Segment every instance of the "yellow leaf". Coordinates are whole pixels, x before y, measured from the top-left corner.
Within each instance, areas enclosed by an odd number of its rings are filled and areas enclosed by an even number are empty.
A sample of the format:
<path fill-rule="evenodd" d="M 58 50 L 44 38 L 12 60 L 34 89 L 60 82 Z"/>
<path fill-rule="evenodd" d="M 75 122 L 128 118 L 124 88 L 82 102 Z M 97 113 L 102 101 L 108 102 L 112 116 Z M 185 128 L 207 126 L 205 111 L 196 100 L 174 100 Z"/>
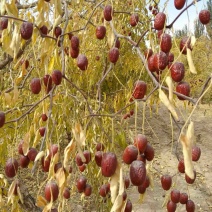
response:
<path fill-rule="evenodd" d="M 12 2 L 11 3 L 7 3 L 5 4 L 7 13 L 10 17 L 11 16 L 18 17 L 18 10 L 16 6 L 16 0 L 12 0 Z"/>
<path fill-rule="evenodd" d="M 35 161 L 37 161 L 41 159 L 45 154 L 44 151 L 39 152 L 36 156 Z"/>
<path fill-rule="evenodd" d="M 19 91 L 17 86 L 15 83 L 14 87 L 13 96 L 13 103 L 16 103 L 18 99 L 19 95 Z"/>
<path fill-rule="evenodd" d="M 38 196 L 36 202 L 36 206 L 39 207 L 43 208 L 44 207 L 48 204 L 47 203 L 46 199 L 42 196 Z"/>
<path fill-rule="evenodd" d="M 5 93 L 5 103 L 8 105 L 10 105 L 12 101 L 12 98 L 9 93 Z"/>
<path fill-rule="evenodd" d="M 47 204 L 44 208 L 42 212 L 49 212 L 51 210 L 53 203 L 52 199 L 51 202 Z"/>
<path fill-rule="evenodd" d="M 188 176 L 189 178 L 194 179 L 194 173 L 192 161 L 192 143 L 190 139 L 189 140 L 187 136 L 182 134 L 180 138 L 180 139 L 183 149 L 184 162 L 185 168 L 185 172 Z"/>
<path fill-rule="evenodd" d="M 5 3 L 6 5 L 6 0 L 2 0 L 0 4 L 0 14 L 3 15 L 4 15 L 6 11 L 6 7 Z"/>
<path fill-rule="evenodd" d="M 24 203 L 22 194 L 21 193 L 19 185 L 17 188 L 17 192 L 20 200 L 22 204 Z"/>
<path fill-rule="evenodd" d="M 169 92 L 169 101 L 172 102 L 173 100 L 173 90 L 174 86 L 172 80 L 170 76 L 167 76 L 165 81 L 166 81 L 167 86 L 168 84 Z"/>
<path fill-rule="evenodd" d="M 55 177 L 57 181 L 59 188 L 60 188 L 65 184 L 66 178 L 65 173 L 63 167 L 62 167 L 58 169 L 55 175 Z"/>
<path fill-rule="evenodd" d="M 68 165 L 69 161 L 70 157 L 71 157 L 71 153 L 75 150 L 76 146 L 76 143 L 72 141 L 74 140 L 72 139 L 65 149 L 64 152 L 64 156 L 63 165 L 66 170 L 69 168 L 69 163 Z"/>
<path fill-rule="evenodd" d="M 160 87 L 159 92 L 159 97 L 162 102 L 167 108 L 171 113 L 173 116 L 177 121 L 179 120 L 178 116 L 174 107 L 169 100 L 165 94 Z"/>
<path fill-rule="evenodd" d="M 2 50 L 8 54 L 12 57 L 13 57 L 13 51 L 10 47 L 10 44 L 12 39 L 11 35 L 8 31 L 8 29 L 4 29 L 6 30 L 3 30 L 2 35 L 2 39 L 1 37 L 2 43 Z"/>
<path fill-rule="evenodd" d="M 8 191 L 8 203 L 9 203 L 14 195 L 14 191 L 17 183 L 17 180 L 14 180 L 11 184 Z"/>
<path fill-rule="evenodd" d="M 118 194 L 119 176 L 120 178 L 120 166 L 118 163 L 116 170 L 114 174 L 111 178 L 110 184 L 111 196 L 111 202 L 114 203 L 116 198 Z"/>
<path fill-rule="evenodd" d="M 197 74 L 197 72 L 193 62 L 191 51 L 188 47 L 187 49 L 187 59 L 189 67 L 190 72 L 194 74 Z"/>
<path fill-rule="evenodd" d="M 29 150 L 30 136 L 29 132 L 27 133 L 26 134 L 24 137 L 22 145 L 23 152 L 25 156 L 26 156 Z"/>
<path fill-rule="evenodd" d="M 54 65 L 54 57 L 52 57 L 49 62 L 48 65 L 48 70 L 50 73 L 53 69 Z"/>

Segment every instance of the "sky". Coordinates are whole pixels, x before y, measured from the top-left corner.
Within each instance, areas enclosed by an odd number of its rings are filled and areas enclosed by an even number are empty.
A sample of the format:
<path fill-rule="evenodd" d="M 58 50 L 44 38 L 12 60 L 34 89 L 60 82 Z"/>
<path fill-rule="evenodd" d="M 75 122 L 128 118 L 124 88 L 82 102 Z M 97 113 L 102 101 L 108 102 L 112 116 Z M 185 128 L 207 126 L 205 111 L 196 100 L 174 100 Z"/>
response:
<path fill-rule="evenodd" d="M 188 12 L 187 14 L 186 10 L 175 23 L 174 26 L 174 28 L 175 30 L 183 28 L 185 24 L 189 24 L 190 29 L 193 31 L 193 23 L 196 18 L 197 16 L 198 18 L 198 14 L 202 9 L 206 9 L 207 7 L 207 0 L 201 0 L 201 1 L 196 3 L 196 5 L 189 7 Z M 160 11 L 162 11 L 164 7 L 165 2 L 168 2 L 167 6 L 165 10 L 167 15 L 168 15 L 168 23 L 171 23 L 174 19 L 180 12 L 182 10 L 177 10 L 174 5 L 174 0 L 161 0 L 159 6 L 160 4 Z M 187 0 L 188 3 L 186 4 L 189 4 L 193 1 L 191 0 Z M 185 4 L 184 9 L 186 6 Z M 188 18 L 189 16 L 189 20 Z"/>

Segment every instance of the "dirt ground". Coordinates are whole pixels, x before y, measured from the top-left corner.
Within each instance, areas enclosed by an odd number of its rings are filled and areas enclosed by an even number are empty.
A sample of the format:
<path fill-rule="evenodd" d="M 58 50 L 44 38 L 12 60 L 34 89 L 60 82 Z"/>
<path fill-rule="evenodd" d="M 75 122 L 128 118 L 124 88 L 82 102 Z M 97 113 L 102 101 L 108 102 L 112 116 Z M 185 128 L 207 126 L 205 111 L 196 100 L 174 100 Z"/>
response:
<path fill-rule="evenodd" d="M 155 211 L 159 212 L 166 211 L 166 206 L 162 207 L 164 200 L 169 198 L 170 191 L 166 192 L 162 189 L 160 182 L 160 176 L 163 174 L 169 174 L 173 176 L 173 183 L 172 188 L 178 189 L 181 192 L 185 192 L 189 194 L 190 199 L 195 202 L 196 211 L 202 211 L 207 212 L 212 211 L 212 180 L 211 182 L 212 174 L 212 105 L 199 105 L 193 114 L 192 119 L 194 123 L 196 141 L 196 145 L 201 148 L 201 156 L 199 162 L 194 162 L 194 168 L 197 173 L 197 177 L 193 185 L 187 184 L 184 178 L 184 174 L 178 173 L 177 167 L 178 161 L 175 153 L 177 141 L 179 135 L 179 131 L 175 124 L 174 131 L 176 132 L 173 134 L 174 141 L 172 146 L 172 134 L 169 114 L 168 114 L 166 109 L 162 105 L 159 109 L 156 118 L 155 115 L 156 111 L 153 109 L 154 116 L 151 117 L 147 107 L 147 112 L 146 119 L 148 122 L 145 122 L 145 133 L 155 150 L 155 158 L 153 163 L 149 163 L 153 179 L 153 184 L 152 188 L 148 188 L 146 193 L 143 198 L 143 203 L 139 203 L 139 195 L 135 187 L 131 187 L 128 191 L 128 196 L 133 203 L 133 208 L 134 212 L 155 212 Z M 188 115 L 192 108 L 189 106 L 185 111 L 184 103 L 178 104 L 178 113 L 181 113 L 181 120 L 188 117 Z M 186 212 L 185 205 L 178 204 L 177 209 L 178 212 Z M 181 150 L 182 150 L 180 142 L 178 148 L 179 155 L 182 156 Z M 138 120 L 138 127 L 142 122 L 142 116 L 140 116 Z M 132 131 L 134 126 L 132 122 Z"/>

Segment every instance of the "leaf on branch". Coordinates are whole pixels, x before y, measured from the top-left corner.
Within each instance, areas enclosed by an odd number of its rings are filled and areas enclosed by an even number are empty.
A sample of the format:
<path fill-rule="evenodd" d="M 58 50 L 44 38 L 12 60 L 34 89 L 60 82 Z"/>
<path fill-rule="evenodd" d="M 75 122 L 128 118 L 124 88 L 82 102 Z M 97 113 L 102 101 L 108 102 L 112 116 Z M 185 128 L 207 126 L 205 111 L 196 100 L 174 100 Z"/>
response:
<path fill-rule="evenodd" d="M 4 95 L 5 97 L 5 101 L 6 105 L 9 105 L 7 106 L 11 105 L 12 99 L 11 95 L 9 93 L 5 93 Z"/>
<path fill-rule="evenodd" d="M 62 18 L 60 14 L 54 21 L 53 28 L 54 28 L 60 24 L 62 20 Z"/>
<path fill-rule="evenodd" d="M 36 202 L 36 206 L 42 208 L 46 206 L 47 205 L 47 201 L 46 200 L 43 196 L 38 196 Z"/>
<path fill-rule="evenodd" d="M 5 3 L 7 14 L 10 16 L 18 17 L 18 10 L 16 6 L 16 0 L 12 0 L 11 3 Z"/>
<path fill-rule="evenodd" d="M 22 145 L 23 152 L 26 157 L 27 154 L 29 149 L 30 137 L 30 133 L 29 132 L 27 133 L 26 134 L 24 137 Z"/>
<path fill-rule="evenodd" d="M 58 169 L 55 175 L 55 177 L 57 181 L 59 188 L 60 188 L 65 184 L 66 180 L 65 172 L 64 171 L 63 167 L 62 167 Z"/>
<path fill-rule="evenodd" d="M 169 101 L 172 102 L 173 100 L 173 90 L 174 86 L 172 80 L 170 76 L 167 76 L 165 81 L 166 81 L 167 86 L 168 84 L 169 92 Z"/>
<path fill-rule="evenodd" d="M 19 50 L 21 39 L 19 31 L 19 29 L 18 25 L 15 25 L 15 28 L 14 28 L 12 40 L 10 44 L 10 49 L 14 50 L 13 51 L 13 57 L 16 58 Z"/>
<path fill-rule="evenodd" d="M 6 202 L 10 203 L 10 202 L 14 196 L 14 193 L 17 182 L 17 180 L 14 180 L 11 184 L 8 191 L 8 201 Z"/>
<path fill-rule="evenodd" d="M 6 7 L 5 3 L 6 5 L 6 0 L 2 0 L 0 4 L 0 14 L 3 15 L 4 15 L 6 11 Z"/>
<path fill-rule="evenodd" d="M 191 51 L 188 47 L 187 49 L 187 59 L 189 67 L 190 72 L 194 74 L 197 74 L 197 72 L 193 62 Z"/>
<path fill-rule="evenodd" d="M 120 211 L 123 206 L 124 206 L 123 195 L 125 186 L 123 176 L 123 172 L 122 167 L 118 167 L 120 168 L 119 171 L 119 191 L 117 197 L 116 196 L 115 201 L 111 210 L 111 212 L 115 212 Z M 114 191 L 116 191 L 115 188 Z"/>
<path fill-rule="evenodd" d="M 64 151 L 64 156 L 63 165 L 66 170 L 68 170 L 69 166 L 68 167 L 69 163 L 69 160 L 71 156 L 71 154 L 76 148 L 76 144 L 77 143 L 73 142 L 73 138 L 68 145 L 66 147 Z"/>
<path fill-rule="evenodd" d="M 194 173 L 192 161 L 192 142 L 186 135 L 182 134 L 180 138 L 181 143 L 183 148 L 183 152 L 185 168 L 185 173 L 187 174 L 189 178 L 194 179 Z"/>
<path fill-rule="evenodd" d="M 118 189 L 120 174 L 120 165 L 117 165 L 117 166 L 116 170 L 114 174 L 111 178 L 110 184 L 111 196 L 111 202 L 114 203 L 118 194 Z"/>
<path fill-rule="evenodd" d="M 62 16 L 63 12 L 62 7 L 61 0 L 54 0 L 55 8 L 55 14 L 58 15 Z"/>
<path fill-rule="evenodd" d="M 35 162 L 39 160 L 45 155 L 44 151 L 39 152 L 36 156 L 35 161 Z"/>
<path fill-rule="evenodd" d="M 5 29 L 4 31 L 3 29 L 2 35 L 2 39 L 1 37 L 2 43 L 2 50 L 8 54 L 12 57 L 13 57 L 13 51 L 10 47 L 11 39 L 12 41 L 11 35 L 8 30 L 9 29 Z"/>
<path fill-rule="evenodd" d="M 177 121 L 179 120 L 178 116 L 174 107 L 169 100 L 165 94 L 160 87 L 159 92 L 159 97 L 162 102 L 167 108 L 171 113 L 173 116 Z"/>
<path fill-rule="evenodd" d="M 17 191 L 19 199 L 23 205 L 24 202 L 23 197 L 23 195 L 21 193 L 20 188 L 21 187 L 17 186 Z"/>
<path fill-rule="evenodd" d="M 86 160 L 83 154 L 82 150 L 82 146 L 85 146 L 85 142 L 86 136 L 85 138 L 85 133 L 80 124 L 78 123 L 76 123 L 75 126 L 74 130 L 73 128 L 72 130 L 74 138 L 77 144 L 77 146 L 78 152 L 82 160 L 82 162 L 85 162 Z"/>
<path fill-rule="evenodd" d="M 47 204 L 44 208 L 42 212 L 47 212 L 51 211 L 51 209 L 53 205 L 53 202 L 51 197 L 51 202 Z"/>
<path fill-rule="evenodd" d="M 13 97 L 12 101 L 14 102 L 12 103 L 16 103 L 18 99 L 19 95 L 19 91 L 17 86 L 18 85 L 14 84 Z"/>

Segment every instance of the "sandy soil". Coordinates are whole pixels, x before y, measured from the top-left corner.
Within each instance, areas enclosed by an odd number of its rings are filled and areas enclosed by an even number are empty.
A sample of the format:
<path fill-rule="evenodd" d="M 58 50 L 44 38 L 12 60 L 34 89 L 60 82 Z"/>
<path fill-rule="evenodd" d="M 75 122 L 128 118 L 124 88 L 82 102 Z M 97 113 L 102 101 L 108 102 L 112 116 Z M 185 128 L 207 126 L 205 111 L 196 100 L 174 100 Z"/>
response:
<path fill-rule="evenodd" d="M 151 174 L 153 178 L 153 184 L 152 188 L 148 188 L 146 193 L 143 198 L 143 203 L 139 203 L 139 195 L 135 187 L 131 187 L 128 191 L 128 196 L 133 203 L 133 210 L 136 212 L 146 211 L 144 212 L 166 211 L 166 206 L 162 207 L 164 200 L 169 198 L 170 191 L 166 192 L 162 189 L 160 182 L 160 175 L 165 174 L 175 175 L 173 178 L 173 188 L 180 190 L 180 192 L 185 192 L 189 194 L 191 200 L 195 201 L 196 211 L 202 211 L 207 212 L 212 211 L 212 152 L 212 107 L 209 105 L 200 105 L 195 111 L 192 117 L 194 124 L 196 141 L 196 145 L 200 147 L 202 152 L 199 162 L 194 162 L 194 167 L 197 172 L 197 177 L 193 185 L 187 184 L 184 178 L 184 174 L 179 173 L 177 169 L 178 161 L 175 154 L 177 139 L 179 135 L 179 130 L 175 125 L 174 130 L 174 141 L 172 146 L 172 134 L 169 115 L 164 107 L 159 108 L 157 116 L 151 117 L 148 108 L 145 110 L 147 111 L 146 120 L 148 120 L 149 124 L 145 123 L 145 133 L 155 150 L 155 158 L 153 163 L 149 163 L 151 170 Z M 178 112 L 181 112 L 181 120 L 188 117 L 188 115 L 192 108 L 190 106 L 185 110 L 183 103 L 178 106 Z M 185 205 L 178 204 L 177 209 L 178 212 L 186 212 Z M 182 150 L 180 142 L 177 151 L 181 157 L 182 155 L 181 150 Z M 138 123 L 142 123 L 142 118 L 141 114 Z M 155 115 L 155 110 L 152 111 Z"/>

